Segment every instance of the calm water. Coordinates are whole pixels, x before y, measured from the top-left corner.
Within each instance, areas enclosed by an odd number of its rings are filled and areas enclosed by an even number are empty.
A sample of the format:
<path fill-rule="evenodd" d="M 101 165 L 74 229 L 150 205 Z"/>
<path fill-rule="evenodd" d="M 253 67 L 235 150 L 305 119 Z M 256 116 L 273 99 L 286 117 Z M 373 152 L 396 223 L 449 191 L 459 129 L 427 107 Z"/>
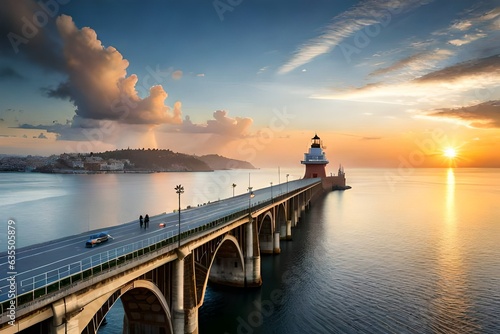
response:
<path fill-rule="evenodd" d="M 347 170 L 348 183 L 354 188 L 344 192 L 332 192 L 316 202 L 293 233 L 293 241 L 281 242 L 281 255 L 262 257 L 263 287 L 249 290 L 210 288 L 200 309 L 200 333 L 496 333 L 500 332 L 500 203 L 499 169 L 416 169 L 411 175 L 400 177 L 397 170 L 371 169 Z M 187 189 L 182 201 L 185 205 L 232 196 L 232 182 L 237 184 L 235 194 L 244 192 L 248 186 L 248 171 L 233 172 L 126 175 L 74 175 L 0 174 L 0 212 L 2 220 L 13 217 L 18 223 L 18 240 L 26 244 L 53 237 L 55 233 L 69 234 L 95 228 L 102 224 L 113 225 L 134 219 L 141 213 L 153 214 L 173 210 L 178 203 L 173 187 L 180 182 Z M 277 170 L 251 171 L 251 186 L 260 187 L 279 182 Z M 122 311 L 116 306 L 108 316 L 108 325 L 99 333 L 121 333 Z M 294 179 L 300 177 L 301 169 L 287 171 L 282 168 L 280 181 L 285 182 L 286 172 Z M 5 241 L 5 234 L 1 230 L 0 237 Z"/>

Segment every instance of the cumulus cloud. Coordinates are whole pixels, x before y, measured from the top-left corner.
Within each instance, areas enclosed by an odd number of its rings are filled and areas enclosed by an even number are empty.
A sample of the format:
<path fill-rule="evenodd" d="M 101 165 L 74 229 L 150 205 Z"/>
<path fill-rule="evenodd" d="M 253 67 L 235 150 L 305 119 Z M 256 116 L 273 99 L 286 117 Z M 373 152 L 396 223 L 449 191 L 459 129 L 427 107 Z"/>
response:
<path fill-rule="evenodd" d="M 323 33 L 319 36 L 310 40 L 306 43 L 299 47 L 290 60 L 279 69 L 279 74 L 285 74 L 311 61 L 315 58 L 331 51 L 344 40 L 364 28 L 376 24 L 380 24 L 389 17 L 397 13 L 407 12 L 428 3 L 432 2 L 432 0 L 424 0 L 420 1 L 412 0 L 405 1 L 383 0 L 365 0 L 354 6 L 348 10 L 334 17 Z"/>
<path fill-rule="evenodd" d="M 28 42 L 18 44 L 19 54 L 14 51 L 8 40 L 4 39 L 0 42 L 2 50 L 9 48 L 12 55 L 23 61 L 38 65 L 45 70 L 58 72 L 67 78 L 55 86 L 41 88 L 42 94 L 48 97 L 71 101 L 75 107 L 75 116 L 64 124 L 54 122 L 48 125 L 20 124 L 18 128 L 43 130 L 47 133 L 54 133 L 59 140 L 79 140 L 118 143 L 121 137 L 137 134 L 148 132 L 154 136 L 154 128 L 160 124 L 177 132 L 216 134 L 223 136 L 241 137 L 247 134 L 252 122 L 250 118 L 237 117 L 233 118 L 228 116 L 226 111 L 214 111 L 213 118 L 202 124 L 193 124 L 188 117 L 183 125 L 182 116 L 182 103 L 178 100 L 172 107 L 166 106 L 167 93 L 160 84 L 149 88 L 138 86 L 139 78 L 134 74 L 127 73 L 129 63 L 115 47 L 103 45 L 94 30 L 89 27 L 78 28 L 71 17 L 57 12 L 47 21 L 45 26 L 33 33 Z M 23 35 L 23 17 L 30 18 L 41 9 L 40 4 L 30 0 L 5 0 L 0 5 L 0 33 L 6 36 L 11 32 Z M 0 78 L 22 78 L 21 74 L 13 69 L 0 68 Z M 180 69 L 165 74 L 173 80 L 181 80 L 184 74 Z M 205 73 L 198 73 L 197 77 L 203 77 Z"/>
<path fill-rule="evenodd" d="M 227 112 L 223 110 L 218 110 L 213 113 L 214 120 L 207 120 L 207 127 L 209 132 L 213 133 L 228 134 L 226 135 L 238 136 L 246 134 L 248 129 L 251 125 L 253 121 L 249 118 L 235 117 L 237 118 L 231 118 L 227 116 Z"/>
<path fill-rule="evenodd" d="M 500 101 L 490 101 L 471 106 L 456 108 L 446 108 L 438 109 L 426 115 L 426 116 L 441 119 L 447 119 L 457 121 L 465 124 L 471 127 L 480 128 L 500 128 Z"/>
<path fill-rule="evenodd" d="M 217 134 L 232 137 L 243 137 L 249 134 L 249 129 L 253 122 L 252 118 L 240 117 L 230 118 L 226 110 L 218 110 L 213 113 L 213 119 L 208 121 L 204 124 L 194 124 L 187 115 L 181 127 L 181 132 L 192 133 L 206 133 Z"/>
<path fill-rule="evenodd" d="M 78 29 L 70 16 L 62 15 L 55 20 L 63 43 L 65 67 L 68 77 L 68 81 L 60 84 L 57 88 L 45 92 L 48 96 L 61 98 L 68 97 L 76 107 L 75 113 L 80 117 L 98 120 L 114 120 L 122 123 L 135 124 L 148 124 L 181 123 L 181 118 L 179 114 L 172 114 L 169 107 L 164 103 L 168 95 L 160 85 L 154 86 L 149 89 L 149 95 L 143 98 L 139 97 L 136 88 L 138 77 L 134 74 L 127 76 L 128 61 L 113 47 L 104 48 L 93 29 L 86 27 Z"/>

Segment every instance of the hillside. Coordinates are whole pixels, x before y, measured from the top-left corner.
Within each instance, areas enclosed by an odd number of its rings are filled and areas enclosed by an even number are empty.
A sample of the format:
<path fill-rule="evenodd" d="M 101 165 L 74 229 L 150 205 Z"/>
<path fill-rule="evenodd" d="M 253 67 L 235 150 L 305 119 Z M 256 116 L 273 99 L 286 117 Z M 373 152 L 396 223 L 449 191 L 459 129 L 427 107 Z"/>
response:
<path fill-rule="evenodd" d="M 175 153 L 170 150 L 146 149 L 138 149 L 134 150 L 130 149 L 109 151 L 99 153 L 93 153 L 93 157 L 100 157 L 105 160 L 113 159 L 120 160 L 129 160 L 130 164 L 125 167 L 128 170 L 141 170 L 164 171 L 211 171 L 214 169 L 201 160 L 193 156 L 181 153 Z"/>
<path fill-rule="evenodd" d="M 198 172 L 229 169 L 255 169 L 250 163 L 244 161 L 226 158 L 215 154 L 199 157 L 181 153 L 175 153 L 170 150 L 148 149 L 123 149 L 114 151 L 83 153 L 65 153 L 48 157 L 30 156 L 0 156 L 0 172 L 17 171 L 27 171 L 51 173 L 76 173 L 121 172 Z"/>
<path fill-rule="evenodd" d="M 256 169 L 253 165 L 245 161 L 227 158 L 219 155 L 213 154 L 201 156 L 196 156 L 179 153 L 175 153 L 170 150 L 146 149 L 128 149 L 124 150 L 109 151 L 101 153 L 93 153 L 93 157 L 100 157 L 106 160 L 112 159 L 121 160 L 126 159 L 130 161 L 130 165 L 125 167 L 128 170 L 143 170 L 166 171 L 205 171 L 235 169 Z"/>
<path fill-rule="evenodd" d="M 201 161 L 206 163 L 209 167 L 215 170 L 240 169 L 256 169 L 253 165 L 248 162 L 240 160 L 232 159 L 221 156 L 215 154 L 206 155 L 198 157 Z"/>

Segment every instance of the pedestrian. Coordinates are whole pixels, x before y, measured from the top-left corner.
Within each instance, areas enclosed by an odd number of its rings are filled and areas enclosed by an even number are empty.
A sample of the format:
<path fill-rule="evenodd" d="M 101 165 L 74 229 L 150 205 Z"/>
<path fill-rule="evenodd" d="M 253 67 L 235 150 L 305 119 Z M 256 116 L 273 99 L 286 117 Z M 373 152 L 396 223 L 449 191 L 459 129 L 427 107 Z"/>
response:
<path fill-rule="evenodd" d="M 141 214 L 139 218 L 140 227 L 142 230 L 143 224 L 143 217 Z"/>
<path fill-rule="evenodd" d="M 144 221 L 145 229 L 149 227 L 149 217 L 147 213 L 144 218 Z"/>

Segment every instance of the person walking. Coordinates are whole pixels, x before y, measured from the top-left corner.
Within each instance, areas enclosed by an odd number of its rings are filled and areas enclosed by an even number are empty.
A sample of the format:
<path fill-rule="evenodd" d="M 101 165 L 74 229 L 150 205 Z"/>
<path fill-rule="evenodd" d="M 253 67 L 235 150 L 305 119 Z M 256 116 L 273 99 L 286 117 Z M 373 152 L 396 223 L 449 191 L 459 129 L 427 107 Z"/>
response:
<path fill-rule="evenodd" d="M 142 230 L 143 224 L 143 217 L 141 214 L 139 218 L 140 227 Z"/>
<path fill-rule="evenodd" d="M 149 217 L 147 213 L 144 218 L 144 223 L 145 229 L 149 227 Z"/>

